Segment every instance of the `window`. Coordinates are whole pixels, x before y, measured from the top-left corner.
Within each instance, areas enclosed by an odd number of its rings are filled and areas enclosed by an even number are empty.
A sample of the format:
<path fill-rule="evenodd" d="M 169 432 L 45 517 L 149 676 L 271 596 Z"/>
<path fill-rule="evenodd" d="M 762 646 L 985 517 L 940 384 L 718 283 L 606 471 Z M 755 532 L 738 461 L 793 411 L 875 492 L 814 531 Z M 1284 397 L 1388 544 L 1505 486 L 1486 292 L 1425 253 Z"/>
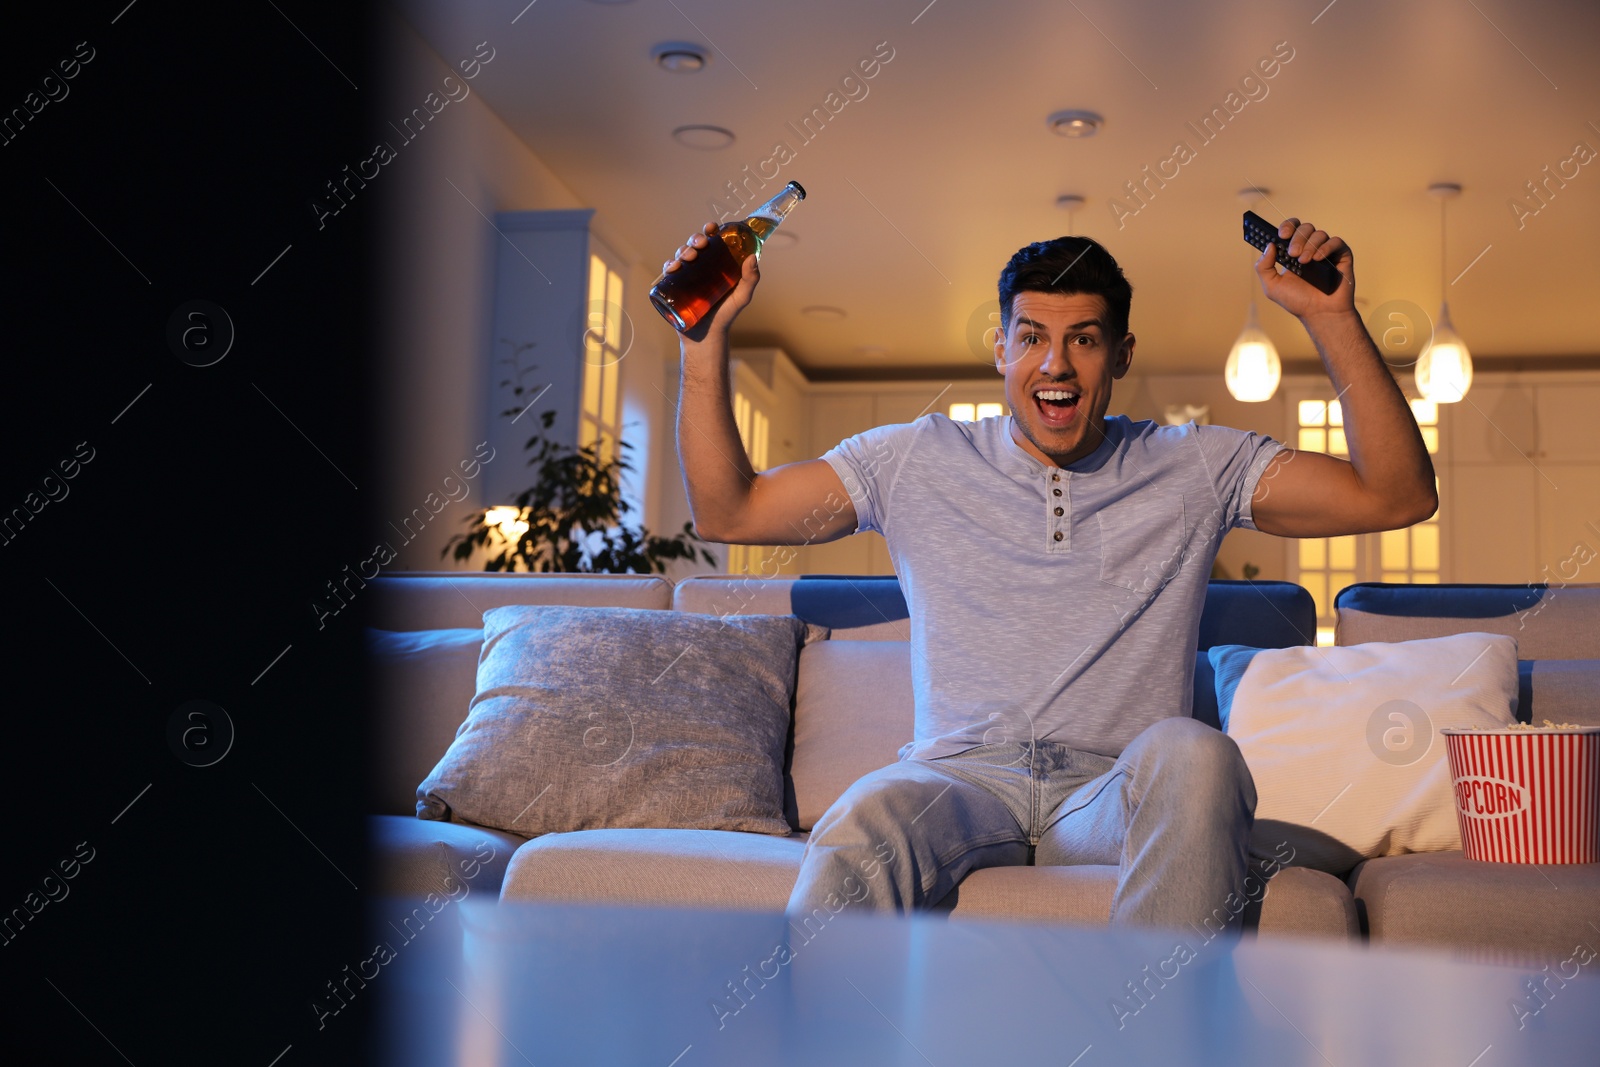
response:
<path fill-rule="evenodd" d="M 769 423 L 767 416 L 754 407 L 749 398 L 740 392 L 735 392 L 733 404 L 737 429 L 752 466 L 757 473 L 767 470 L 768 461 Z"/>
<path fill-rule="evenodd" d="M 587 324 L 584 335 L 584 361 L 578 443 L 580 448 L 595 444 L 602 464 L 615 457 L 619 437 L 618 378 L 621 358 L 623 293 L 621 276 L 598 256 L 591 253 Z"/>
<path fill-rule="evenodd" d="M 949 404 L 949 416 L 952 420 L 969 422 L 1004 415 L 1004 405 L 993 402 L 972 403 L 960 402 Z"/>
<path fill-rule="evenodd" d="M 1334 599 L 1342 588 L 1362 580 L 1437 585 L 1442 571 L 1440 528 L 1437 515 L 1411 527 L 1373 534 L 1298 539 L 1294 566 L 1298 582 L 1311 593 L 1317 608 L 1317 644 L 1330 646 L 1334 641 Z M 1348 450 L 1341 405 L 1338 399 L 1300 399 L 1297 404 L 1297 448 L 1347 458 Z M 1431 455 L 1439 451 L 1438 404 L 1421 398 L 1407 401 Z"/>
<path fill-rule="evenodd" d="M 733 407 L 736 426 L 752 467 L 758 473 L 767 469 L 770 426 L 768 416 L 756 408 L 744 393 L 736 391 L 733 397 Z M 760 546 L 728 545 L 728 574 L 756 574 L 764 557 Z"/>

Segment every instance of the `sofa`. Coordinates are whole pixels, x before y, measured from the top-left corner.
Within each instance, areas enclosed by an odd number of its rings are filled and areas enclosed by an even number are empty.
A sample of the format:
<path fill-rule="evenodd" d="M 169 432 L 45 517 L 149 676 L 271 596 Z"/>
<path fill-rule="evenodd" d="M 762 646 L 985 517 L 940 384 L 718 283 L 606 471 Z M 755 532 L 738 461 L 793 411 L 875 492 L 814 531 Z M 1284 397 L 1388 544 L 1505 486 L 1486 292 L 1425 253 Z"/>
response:
<path fill-rule="evenodd" d="M 1361 862 L 1348 875 L 1364 934 L 1374 943 L 1451 948 L 1470 958 L 1524 964 L 1566 961 L 1580 948 L 1600 951 L 1600 864 L 1542 865 L 1488 863 L 1468 860 L 1460 850 L 1384 857 Z M 1518 651 L 1518 719 L 1522 722 L 1564 722 L 1600 727 L 1600 584 L 1468 585 L 1464 584 L 1412 585 L 1365 583 L 1345 587 L 1335 599 L 1337 645 L 1410 640 L 1467 632 L 1497 633 L 1516 638 Z"/>
<path fill-rule="evenodd" d="M 895 760 L 913 725 L 907 607 L 893 577 L 809 576 L 798 578 L 700 576 L 673 583 L 655 576 L 593 576 L 434 572 L 385 576 L 374 581 L 367 622 L 375 629 L 416 636 L 415 654 L 385 657 L 371 680 L 377 697 L 371 838 L 380 893 L 459 895 L 460 885 L 510 901 L 578 901 L 774 910 L 783 908 L 795 880 L 808 832 L 816 819 L 858 776 Z M 794 614 L 831 632 L 800 651 L 784 780 L 789 836 L 683 829 L 600 829 L 522 837 L 489 828 L 415 818 L 416 789 L 449 745 L 473 695 L 483 611 L 522 604 L 624 607 L 709 614 Z M 1361 863 L 1344 876 L 1293 866 L 1278 868 L 1243 912 L 1246 934 L 1445 947 L 1495 957 L 1563 959 L 1583 937 L 1600 944 L 1588 921 L 1600 918 L 1600 865 L 1540 868 L 1469 861 L 1458 851 L 1384 857 Z M 1520 642 L 1520 717 L 1600 724 L 1600 587 L 1365 585 L 1350 586 L 1339 596 L 1337 641 L 1349 644 L 1478 631 L 1509 633 Z M 1105 924 L 1116 880 L 1115 866 L 1007 867 L 974 871 L 940 907 L 950 921 L 996 919 Z M 1217 703 L 1207 649 L 1224 643 L 1279 648 L 1313 643 L 1316 612 L 1308 592 L 1291 582 L 1211 582 L 1195 654 L 1194 718 L 1218 727 Z"/>

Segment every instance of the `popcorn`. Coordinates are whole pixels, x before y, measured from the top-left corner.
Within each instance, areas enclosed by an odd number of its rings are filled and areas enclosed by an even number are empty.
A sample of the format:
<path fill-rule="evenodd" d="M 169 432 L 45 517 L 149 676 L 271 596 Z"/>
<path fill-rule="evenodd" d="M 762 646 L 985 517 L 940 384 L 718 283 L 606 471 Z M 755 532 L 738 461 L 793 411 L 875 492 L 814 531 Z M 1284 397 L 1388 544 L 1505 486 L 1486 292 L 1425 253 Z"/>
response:
<path fill-rule="evenodd" d="M 1600 726 L 1546 721 L 1541 725 L 1517 723 L 1487 728 L 1443 728 L 1440 732 L 1445 742 L 1462 845 L 1467 859 L 1500 863 L 1592 864 L 1600 859 Z"/>
<path fill-rule="evenodd" d="M 1548 730 L 1574 730 L 1590 728 L 1583 724 L 1563 723 L 1555 723 L 1545 718 L 1542 726 L 1526 723 L 1514 723 L 1501 726 L 1482 726 L 1460 727 L 1453 730 L 1468 731 L 1493 731 L 1508 730 L 1526 732 L 1534 732 Z"/>

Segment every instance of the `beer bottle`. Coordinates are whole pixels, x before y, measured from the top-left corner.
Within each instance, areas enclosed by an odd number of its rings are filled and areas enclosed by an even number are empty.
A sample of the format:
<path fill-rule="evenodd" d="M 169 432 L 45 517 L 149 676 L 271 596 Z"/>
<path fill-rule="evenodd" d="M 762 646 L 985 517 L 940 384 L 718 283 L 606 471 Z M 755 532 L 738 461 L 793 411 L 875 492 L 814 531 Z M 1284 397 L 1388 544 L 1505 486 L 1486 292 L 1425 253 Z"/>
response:
<path fill-rule="evenodd" d="M 691 329 L 740 281 L 743 260 L 752 255 L 759 256 L 762 245 L 797 203 L 807 195 L 798 182 L 790 181 L 778 194 L 757 209 L 745 220 L 722 224 L 716 233 L 720 240 L 708 240 L 706 247 L 698 249 L 694 260 L 681 262 L 676 270 L 661 275 L 648 291 L 651 302 L 667 321 L 682 333 Z"/>

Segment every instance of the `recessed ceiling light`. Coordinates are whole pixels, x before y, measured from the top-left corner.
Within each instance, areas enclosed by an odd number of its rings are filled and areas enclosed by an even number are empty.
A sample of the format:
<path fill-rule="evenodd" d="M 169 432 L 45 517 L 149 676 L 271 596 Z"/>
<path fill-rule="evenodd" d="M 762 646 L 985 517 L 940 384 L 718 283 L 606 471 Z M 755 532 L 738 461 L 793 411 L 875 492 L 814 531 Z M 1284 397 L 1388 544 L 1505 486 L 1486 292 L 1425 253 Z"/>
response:
<path fill-rule="evenodd" d="M 674 41 L 657 44 L 651 50 L 652 59 L 663 69 L 677 73 L 691 73 L 700 71 L 708 64 L 710 56 L 705 49 L 693 43 Z"/>
<path fill-rule="evenodd" d="M 829 321 L 838 321 L 848 317 L 845 309 L 833 306 L 819 305 L 812 305 L 801 308 L 800 313 L 810 318 Z"/>
<path fill-rule="evenodd" d="M 800 239 L 797 233 L 786 229 L 779 229 L 763 241 L 764 248 L 775 248 L 792 247 L 798 243 Z"/>
<path fill-rule="evenodd" d="M 672 138 L 686 147 L 702 150 L 719 150 L 731 146 L 735 140 L 735 135 L 730 131 L 720 127 L 709 125 L 692 124 L 678 127 L 672 131 Z"/>
<path fill-rule="evenodd" d="M 1051 130 L 1061 136 L 1072 138 L 1085 138 L 1094 136 L 1104 124 L 1104 118 L 1095 112 L 1080 110 L 1063 110 L 1048 116 L 1047 123 Z"/>

